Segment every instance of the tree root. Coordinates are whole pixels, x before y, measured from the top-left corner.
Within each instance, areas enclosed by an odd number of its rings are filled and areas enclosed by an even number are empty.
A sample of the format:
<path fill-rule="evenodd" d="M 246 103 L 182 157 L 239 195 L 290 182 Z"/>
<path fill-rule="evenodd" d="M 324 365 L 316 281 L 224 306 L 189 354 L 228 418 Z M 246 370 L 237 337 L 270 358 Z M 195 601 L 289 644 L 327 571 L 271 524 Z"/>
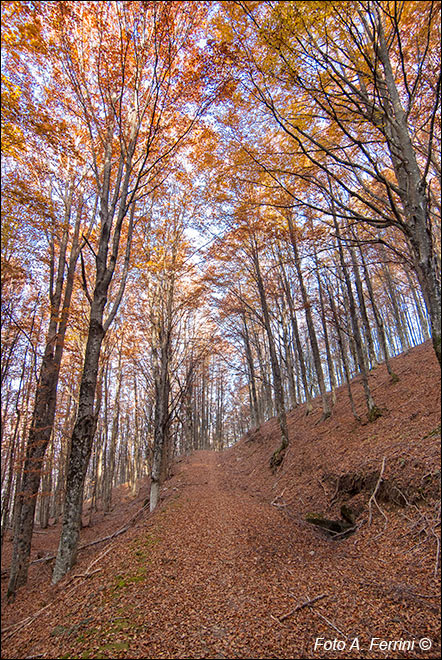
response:
<path fill-rule="evenodd" d="M 287 447 L 286 447 L 282 445 L 272 454 L 270 461 L 270 467 L 273 473 L 276 472 L 277 468 L 282 464 L 285 456 L 285 454 Z"/>

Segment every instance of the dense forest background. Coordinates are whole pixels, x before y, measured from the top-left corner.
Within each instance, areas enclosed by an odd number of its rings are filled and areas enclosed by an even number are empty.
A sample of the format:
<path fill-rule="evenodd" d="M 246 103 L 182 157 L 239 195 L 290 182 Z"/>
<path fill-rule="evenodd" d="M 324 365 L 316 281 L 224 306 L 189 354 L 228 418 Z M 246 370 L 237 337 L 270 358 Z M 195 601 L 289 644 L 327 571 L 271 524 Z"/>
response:
<path fill-rule="evenodd" d="M 52 581 L 57 582 L 75 563 L 83 500 L 108 512 L 114 486 L 151 476 L 146 501 L 153 511 L 173 457 L 197 449 L 223 449 L 274 415 L 278 420 L 282 443 L 271 459 L 274 470 L 283 462 L 288 440 L 286 412 L 302 403 L 311 411 L 314 399 L 321 401 L 323 423 L 332 415 L 336 388 L 346 384 L 355 420 L 373 422 L 383 414 L 369 385 L 368 372 L 383 361 L 395 381 L 391 358 L 430 338 L 440 364 L 440 2 L 422 1 L 291 2 L 2 2 L 2 405 L 2 542 L 10 529 L 15 540 L 8 595 L 26 582 L 34 520 L 43 528 L 60 520 L 63 528 Z M 359 373 L 364 391 L 365 407 L 354 405 L 352 378 Z"/>

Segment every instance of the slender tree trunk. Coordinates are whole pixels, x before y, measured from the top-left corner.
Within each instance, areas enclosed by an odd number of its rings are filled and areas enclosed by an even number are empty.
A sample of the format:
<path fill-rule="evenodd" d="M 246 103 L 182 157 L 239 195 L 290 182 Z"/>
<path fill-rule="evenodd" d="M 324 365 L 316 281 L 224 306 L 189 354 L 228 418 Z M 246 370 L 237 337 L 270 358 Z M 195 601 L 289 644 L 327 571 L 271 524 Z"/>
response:
<path fill-rule="evenodd" d="M 428 329 L 427 319 L 422 309 L 422 307 L 418 298 L 413 280 L 411 274 L 406 267 L 405 272 L 415 307 L 418 317 L 420 326 L 424 341 L 428 340 L 430 336 Z"/>
<path fill-rule="evenodd" d="M 256 389 L 256 381 L 253 357 L 251 349 L 249 333 L 245 314 L 243 311 L 242 318 L 244 331 L 243 335 L 245 347 L 247 364 L 248 364 L 250 389 L 251 407 L 251 417 L 252 427 L 258 426 L 260 422 L 260 418 L 258 405 L 258 401 Z"/>
<path fill-rule="evenodd" d="M 335 302 L 327 284 L 327 291 L 330 304 L 336 329 L 338 342 L 341 354 L 348 394 L 353 415 L 358 422 L 360 418 L 356 411 L 351 386 L 351 377 L 346 350 L 344 345 L 343 334 Z"/>
<path fill-rule="evenodd" d="M 396 381 L 397 377 L 393 371 L 390 362 L 390 357 L 386 335 L 383 320 L 378 308 L 370 277 L 363 253 L 362 246 L 358 246 L 363 269 L 365 282 L 367 289 L 376 324 L 378 337 L 388 372 L 392 379 Z"/>
<path fill-rule="evenodd" d="M 319 268 L 319 262 L 315 249 L 315 258 L 317 278 L 318 287 L 320 303 L 322 326 L 323 324 L 324 340 L 326 349 L 327 363 L 329 375 L 330 388 L 332 393 L 332 403 L 335 404 L 336 400 L 336 380 L 335 371 L 331 354 L 325 310 L 323 290 Z"/>
<path fill-rule="evenodd" d="M 344 258 L 341 242 L 340 232 L 336 217 L 334 214 L 334 224 L 338 242 L 338 251 L 343 275 L 347 291 L 349 306 L 349 310 L 356 350 L 359 369 L 362 377 L 362 381 L 368 410 L 369 421 L 373 421 L 381 415 L 380 409 L 375 404 L 370 389 L 368 381 L 368 377 L 365 364 L 363 346 L 356 311 L 356 307 L 350 280 Z"/>
<path fill-rule="evenodd" d="M 399 306 L 394 283 L 386 258 L 385 250 L 382 247 L 382 253 L 384 260 L 382 270 L 388 294 L 391 304 L 397 335 L 398 336 L 401 348 L 401 352 L 406 352 L 409 348 L 409 344 L 401 313 Z"/>
<path fill-rule="evenodd" d="M 281 271 L 283 288 L 288 304 L 292 329 L 296 347 L 299 366 L 306 404 L 306 413 L 309 414 L 311 412 L 312 408 L 310 393 L 304 356 L 299 331 L 295 308 L 286 274 L 281 259 L 280 262 L 280 267 Z"/>
<path fill-rule="evenodd" d="M 310 302 L 305 285 L 302 271 L 297 241 L 292 219 L 290 213 L 287 215 L 288 221 L 290 240 L 293 248 L 295 265 L 298 277 L 304 308 L 307 325 L 312 352 L 313 360 L 318 381 L 319 388 L 322 399 L 323 413 L 323 420 L 331 416 L 331 410 L 326 390 L 321 360 L 317 338 L 312 315 Z"/>
<path fill-rule="evenodd" d="M 349 249 L 351 257 L 353 273 L 354 275 L 357 295 L 362 323 L 369 361 L 369 366 L 372 367 L 377 363 L 371 331 L 370 322 L 368 316 L 360 273 L 354 249 L 351 246 Z"/>
<path fill-rule="evenodd" d="M 256 241 L 254 235 L 251 242 L 252 255 L 255 271 L 256 280 L 262 309 L 265 328 L 267 334 L 273 378 L 273 384 L 277 414 L 281 433 L 281 445 L 274 453 L 271 460 L 271 465 L 274 469 L 283 462 L 284 455 L 289 442 L 283 389 L 280 368 L 277 357 L 277 353 L 273 335 L 264 284 L 262 277 Z"/>

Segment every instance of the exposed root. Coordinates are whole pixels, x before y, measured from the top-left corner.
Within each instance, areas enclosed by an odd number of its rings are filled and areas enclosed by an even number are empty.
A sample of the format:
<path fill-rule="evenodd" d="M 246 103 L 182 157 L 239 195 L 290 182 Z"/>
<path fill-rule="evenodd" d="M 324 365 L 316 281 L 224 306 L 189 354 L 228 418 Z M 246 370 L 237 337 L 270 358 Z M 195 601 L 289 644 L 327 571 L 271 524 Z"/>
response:
<path fill-rule="evenodd" d="M 270 461 L 270 467 L 273 473 L 276 472 L 277 468 L 281 465 L 284 459 L 286 450 L 286 447 L 280 446 L 272 455 Z"/>

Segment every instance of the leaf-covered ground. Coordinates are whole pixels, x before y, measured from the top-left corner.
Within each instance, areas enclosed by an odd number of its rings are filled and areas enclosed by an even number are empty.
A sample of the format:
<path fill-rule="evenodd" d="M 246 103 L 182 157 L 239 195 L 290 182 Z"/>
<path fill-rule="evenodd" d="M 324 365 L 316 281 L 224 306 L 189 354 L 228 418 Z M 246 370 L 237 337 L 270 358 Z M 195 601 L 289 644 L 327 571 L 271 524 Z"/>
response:
<path fill-rule="evenodd" d="M 35 658 L 435 658 L 440 656 L 439 608 L 440 466 L 439 369 L 427 344 L 394 361 L 399 383 L 390 383 L 384 367 L 378 367 L 372 374 L 373 394 L 384 415 L 372 424 L 357 424 L 349 413 L 345 390 L 340 391 L 332 420 L 320 421 L 320 402 L 309 417 L 301 407 L 290 414 L 291 445 L 282 467 L 273 475 L 268 461 L 279 440 L 273 420 L 244 438 L 237 446 L 223 453 L 199 452 L 177 463 L 175 476 L 164 485 L 161 507 L 114 540 L 82 554 L 76 567 L 60 586 L 49 587 L 44 567 L 32 575 L 29 586 L 21 591 L 14 605 L 4 606 L 3 658 Z M 357 512 L 356 529 L 349 537 L 332 538 L 304 521 L 307 513 L 316 512 L 337 519 L 343 502 Z M 113 512 L 121 526 L 137 501 L 125 501 Z M 354 384 L 358 407 L 363 413 L 361 384 Z M 98 523 L 86 532 L 99 538 L 104 532 Z M 431 650 L 418 647 L 423 638 L 431 640 Z M 47 606 L 34 620 L 24 618 Z M 327 650 L 322 643 L 334 644 L 335 649 Z M 383 479 L 375 490 L 384 463 Z M 390 643 L 390 649 L 382 649 L 382 642 Z"/>

